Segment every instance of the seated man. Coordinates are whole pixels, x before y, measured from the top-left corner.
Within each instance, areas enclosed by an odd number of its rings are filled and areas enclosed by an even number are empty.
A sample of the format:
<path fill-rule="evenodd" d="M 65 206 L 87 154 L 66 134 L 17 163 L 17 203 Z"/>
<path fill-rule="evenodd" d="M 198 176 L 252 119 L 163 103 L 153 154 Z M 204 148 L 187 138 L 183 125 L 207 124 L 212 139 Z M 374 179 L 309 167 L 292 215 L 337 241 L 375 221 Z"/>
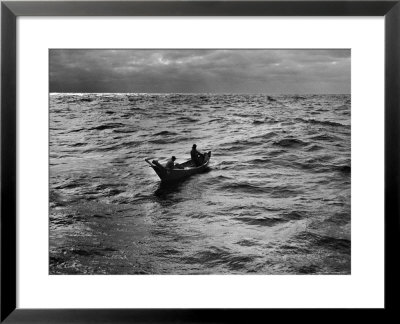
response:
<path fill-rule="evenodd" d="M 190 153 L 191 155 L 191 159 L 193 162 L 195 166 L 200 166 L 203 162 L 204 158 L 204 154 L 201 153 L 197 151 L 197 145 L 195 144 L 193 144 L 192 149 Z"/>
<path fill-rule="evenodd" d="M 175 156 L 172 156 L 171 159 L 170 158 L 166 164 L 165 168 L 168 169 L 172 170 L 173 169 L 175 168 L 175 163 L 173 162 L 177 159 L 176 158 Z"/>
<path fill-rule="evenodd" d="M 170 158 L 166 164 L 165 168 L 170 170 L 175 169 L 183 169 L 183 167 L 177 163 L 175 164 L 176 157 L 174 156 L 172 156 L 171 159 Z"/>

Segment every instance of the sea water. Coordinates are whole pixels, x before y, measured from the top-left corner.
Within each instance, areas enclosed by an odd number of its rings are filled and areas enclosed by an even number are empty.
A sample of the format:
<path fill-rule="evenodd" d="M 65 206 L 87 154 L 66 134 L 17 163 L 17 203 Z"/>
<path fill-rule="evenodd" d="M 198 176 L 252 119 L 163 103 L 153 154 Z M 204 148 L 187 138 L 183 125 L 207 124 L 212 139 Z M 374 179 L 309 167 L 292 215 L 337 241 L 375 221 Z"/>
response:
<path fill-rule="evenodd" d="M 351 148 L 350 95 L 280 95 L 224 94 L 61 94 L 51 93 L 50 98 L 50 177 L 49 181 L 50 191 L 50 274 L 349 274 L 351 249 L 350 224 Z M 199 151 L 212 151 L 209 169 L 178 184 L 165 186 L 144 160 L 150 158 L 164 162 L 174 154 L 181 163 L 190 158 L 190 150 L 195 143 Z"/>

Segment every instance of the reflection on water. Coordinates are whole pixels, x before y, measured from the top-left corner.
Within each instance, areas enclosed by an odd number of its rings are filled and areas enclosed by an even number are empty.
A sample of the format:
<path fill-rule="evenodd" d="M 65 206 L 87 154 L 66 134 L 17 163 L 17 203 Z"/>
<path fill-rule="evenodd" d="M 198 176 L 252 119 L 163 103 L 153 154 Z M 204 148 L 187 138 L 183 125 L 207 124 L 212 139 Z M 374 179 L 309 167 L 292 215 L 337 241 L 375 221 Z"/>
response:
<path fill-rule="evenodd" d="M 187 179 L 181 181 L 172 183 L 166 183 L 160 182 L 159 186 L 155 192 L 154 191 L 154 195 L 160 199 L 164 200 L 173 199 L 173 193 L 179 193 L 181 190 L 182 186 Z"/>

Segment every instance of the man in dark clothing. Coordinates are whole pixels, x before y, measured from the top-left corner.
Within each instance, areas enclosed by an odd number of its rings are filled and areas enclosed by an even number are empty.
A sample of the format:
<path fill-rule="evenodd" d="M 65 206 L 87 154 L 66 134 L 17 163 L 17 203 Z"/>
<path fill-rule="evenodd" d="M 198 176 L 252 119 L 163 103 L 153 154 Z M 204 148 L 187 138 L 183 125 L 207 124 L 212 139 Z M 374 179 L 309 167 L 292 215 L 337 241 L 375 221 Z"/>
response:
<path fill-rule="evenodd" d="M 198 146 L 195 144 L 193 144 L 192 149 L 190 153 L 191 155 L 191 159 L 195 165 L 196 166 L 200 166 L 203 162 L 204 158 L 204 154 L 198 152 L 196 148 Z"/>
<path fill-rule="evenodd" d="M 171 159 L 167 160 L 169 161 L 167 162 L 165 167 L 168 169 L 172 169 L 170 170 L 174 169 L 175 165 L 174 160 L 175 162 L 176 158 L 175 156 L 172 156 Z"/>

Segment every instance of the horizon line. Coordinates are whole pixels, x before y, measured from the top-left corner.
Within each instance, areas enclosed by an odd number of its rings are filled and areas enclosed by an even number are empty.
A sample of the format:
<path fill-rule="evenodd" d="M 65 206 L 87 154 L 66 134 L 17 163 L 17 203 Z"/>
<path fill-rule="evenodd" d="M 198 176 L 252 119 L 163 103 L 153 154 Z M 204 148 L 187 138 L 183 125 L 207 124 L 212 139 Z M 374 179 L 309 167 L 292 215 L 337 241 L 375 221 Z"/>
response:
<path fill-rule="evenodd" d="M 163 95 L 173 94 L 194 95 L 202 95 L 206 94 L 219 95 L 351 95 L 351 93 L 269 93 L 235 92 L 59 92 L 55 91 L 53 92 L 49 92 L 49 94 L 134 94 L 138 95 L 142 94 Z"/>

